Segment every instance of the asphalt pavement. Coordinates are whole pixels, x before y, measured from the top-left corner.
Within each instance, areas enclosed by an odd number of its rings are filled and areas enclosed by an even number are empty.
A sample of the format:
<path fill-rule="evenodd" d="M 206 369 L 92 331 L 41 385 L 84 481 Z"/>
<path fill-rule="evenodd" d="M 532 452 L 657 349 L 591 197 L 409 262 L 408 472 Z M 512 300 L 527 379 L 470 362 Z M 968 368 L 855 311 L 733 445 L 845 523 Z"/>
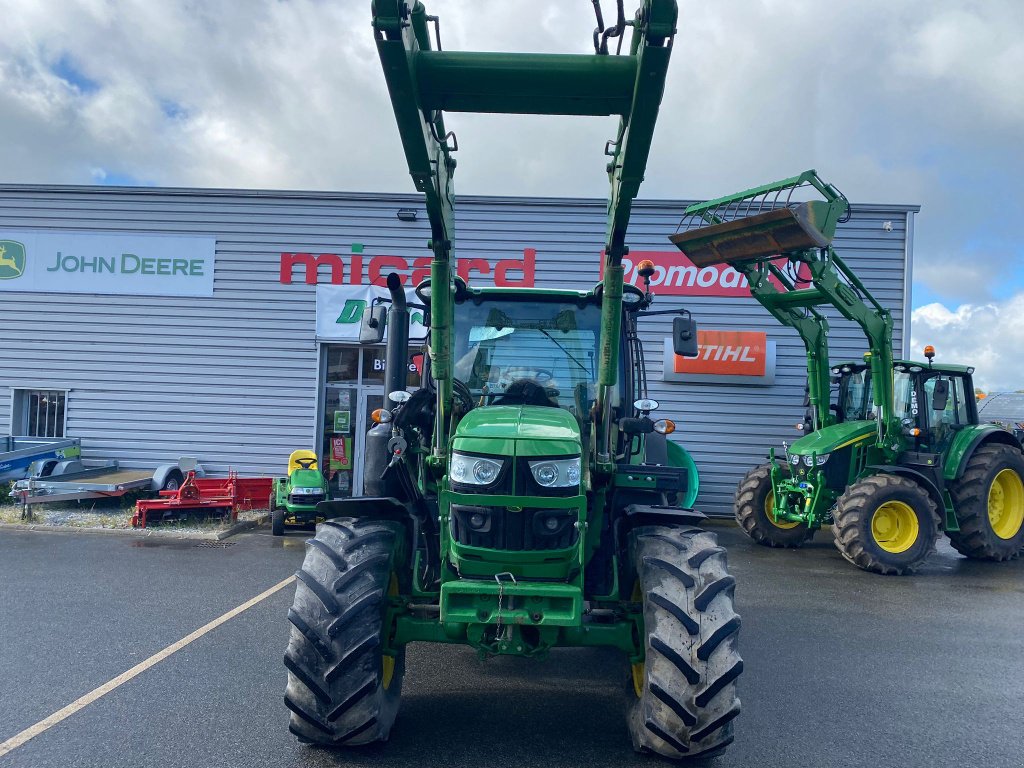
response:
<path fill-rule="evenodd" d="M 1024 561 L 989 565 L 964 560 L 943 543 L 938 556 L 916 577 L 892 578 L 863 573 L 841 559 L 826 531 L 801 551 L 767 550 L 751 543 L 729 524 L 714 523 L 736 579 L 745 672 L 740 681 L 743 713 L 736 722 L 736 742 L 712 766 L 1024 766 Z M 0 758 L 0 768 L 52 766 L 371 766 L 383 768 L 478 765 L 491 767 L 664 766 L 669 762 L 633 753 L 625 726 L 624 660 L 612 651 L 560 649 L 543 662 L 504 658 L 482 661 L 462 647 L 415 645 L 409 649 L 402 708 L 389 744 L 337 752 L 299 745 L 287 730 L 282 655 L 288 636 L 287 610 L 295 588 L 287 586 Z M 0 744 L 293 573 L 301 562 L 307 533 L 292 532 L 282 540 L 261 531 L 236 537 L 224 545 L 165 539 L 6 530 L 0 536 Z"/>

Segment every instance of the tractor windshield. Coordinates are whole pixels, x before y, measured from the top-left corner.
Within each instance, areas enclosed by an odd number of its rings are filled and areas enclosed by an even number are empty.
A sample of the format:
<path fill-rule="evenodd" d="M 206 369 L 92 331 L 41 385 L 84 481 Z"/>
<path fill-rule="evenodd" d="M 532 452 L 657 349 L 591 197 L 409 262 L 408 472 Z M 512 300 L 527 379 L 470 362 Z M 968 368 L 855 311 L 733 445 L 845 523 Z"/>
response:
<path fill-rule="evenodd" d="M 600 315 L 600 306 L 553 301 L 485 300 L 479 303 L 465 302 L 458 305 L 455 314 L 455 377 L 467 386 L 473 395 L 487 398 L 490 403 L 510 403 L 517 398 L 520 404 L 542 404 L 566 408 L 583 420 L 593 399 L 596 379 Z"/>

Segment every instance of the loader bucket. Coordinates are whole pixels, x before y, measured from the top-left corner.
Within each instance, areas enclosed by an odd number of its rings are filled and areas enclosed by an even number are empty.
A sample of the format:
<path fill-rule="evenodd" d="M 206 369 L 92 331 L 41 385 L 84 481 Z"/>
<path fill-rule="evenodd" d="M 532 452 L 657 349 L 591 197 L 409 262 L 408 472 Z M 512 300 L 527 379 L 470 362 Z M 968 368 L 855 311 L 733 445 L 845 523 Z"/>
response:
<path fill-rule="evenodd" d="M 761 261 L 812 249 L 829 247 L 838 224 L 849 217 L 849 202 L 835 187 L 822 181 L 813 169 L 799 175 L 728 196 L 689 206 L 686 210 L 677 233 L 668 237 L 699 269 L 710 265 Z"/>
<path fill-rule="evenodd" d="M 694 229 L 669 236 L 670 240 L 699 268 L 717 264 L 760 260 L 798 251 L 823 248 L 830 244 L 832 237 L 823 233 L 819 225 L 829 214 L 830 204 L 818 201 L 811 201 L 750 216 Z"/>

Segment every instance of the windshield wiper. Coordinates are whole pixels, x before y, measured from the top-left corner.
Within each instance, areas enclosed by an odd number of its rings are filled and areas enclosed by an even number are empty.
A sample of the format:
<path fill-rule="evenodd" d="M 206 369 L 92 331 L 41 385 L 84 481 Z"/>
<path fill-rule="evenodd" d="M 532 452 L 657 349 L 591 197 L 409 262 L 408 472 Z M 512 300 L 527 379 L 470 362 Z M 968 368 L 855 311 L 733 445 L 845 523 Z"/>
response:
<path fill-rule="evenodd" d="M 579 366 L 579 368 L 589 375 L 591 374 L 590 370 L 584 365 L 574 356 L 556 339 L 552 335 L 542 328 L 537 328 L 541 333 L 548 338 L 566 354 L 566 356 Z"/>

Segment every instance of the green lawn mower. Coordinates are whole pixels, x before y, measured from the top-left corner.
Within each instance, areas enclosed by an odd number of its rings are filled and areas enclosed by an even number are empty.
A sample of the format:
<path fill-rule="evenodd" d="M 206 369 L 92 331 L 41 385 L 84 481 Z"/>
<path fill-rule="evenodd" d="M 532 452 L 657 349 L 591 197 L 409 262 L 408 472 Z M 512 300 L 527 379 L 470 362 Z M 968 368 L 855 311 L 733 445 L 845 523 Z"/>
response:
<path fill-rule="evenodd" d="M 322 521 L 323 517 L 317 515 L 317 504 L 327 499 L 327 480 L 319 470 L 316 455 L 312 450 L 295 450 L 289 457 L 287 477 L 274 478 L 269 505 L 273 535 L 278 536 L 284 535 L 286 525 L 310 525 Z"/>

